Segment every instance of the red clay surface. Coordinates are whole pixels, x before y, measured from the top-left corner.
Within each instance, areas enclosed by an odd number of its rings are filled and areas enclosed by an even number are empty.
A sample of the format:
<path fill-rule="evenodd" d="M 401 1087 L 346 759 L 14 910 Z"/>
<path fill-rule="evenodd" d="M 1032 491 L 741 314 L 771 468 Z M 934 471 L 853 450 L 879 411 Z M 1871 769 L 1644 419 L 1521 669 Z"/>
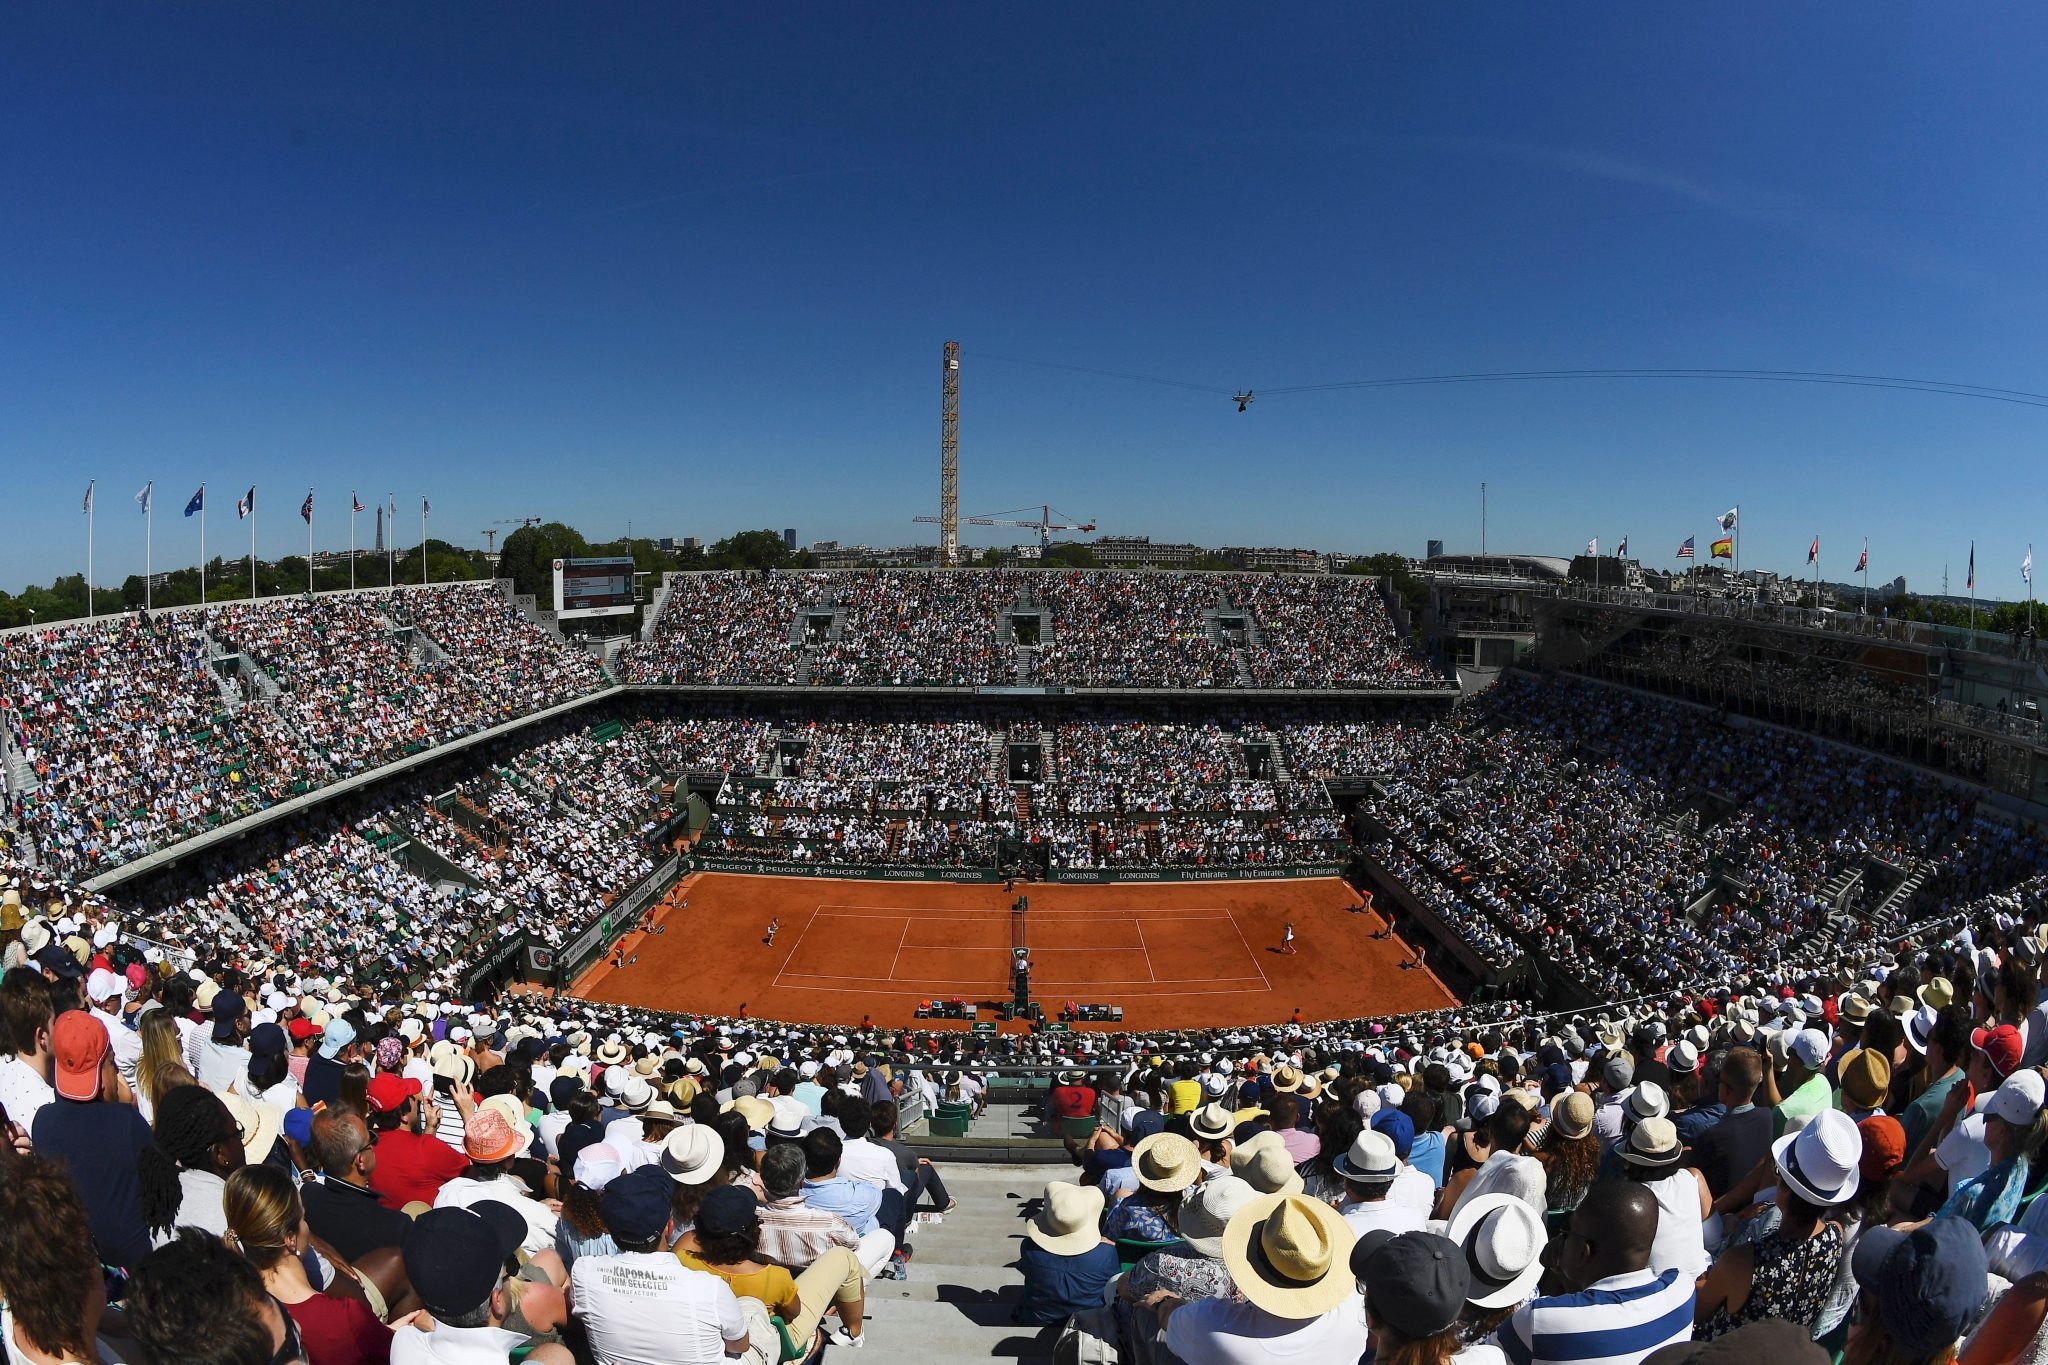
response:
<path fill-rule="evenodd" d="M 734 1014 L 744 1002 L 751 1016 L 802 1022 L 908 1024 L 921 1001 L 958 998 L 991 1006 L 1009 998 L 1014 895 L 998 886 L 701 874 L 682 881 L 655 913 L 655 933 L 633 932 L 621 944 L 630 965 L 613 969 L 610 957 L 578 979 L 574 993 L 597 1000 L 700 1013 Z M 1021 886 L 1032 902 L 1023 927 L 1032 962 L 1033 997 L 1052 1018 L 1065 1001 L 1122 1005 L 1127 1028 L 1210 1027 L 1286 1021 L 1297 1007 L 1310 1019 L 1403 1013 L 1455 1003 L 1433 972 L 1399 968 L 1413 953 L 1399 938 L 1372 939 L 1385 923 L 1340 879 L 1294 881 Z M 1288 922 L 1295 924 L 1296 954 L 1278 952 Z M 774 918 L 780 925 L 772 946 L 763 941 Z"/>

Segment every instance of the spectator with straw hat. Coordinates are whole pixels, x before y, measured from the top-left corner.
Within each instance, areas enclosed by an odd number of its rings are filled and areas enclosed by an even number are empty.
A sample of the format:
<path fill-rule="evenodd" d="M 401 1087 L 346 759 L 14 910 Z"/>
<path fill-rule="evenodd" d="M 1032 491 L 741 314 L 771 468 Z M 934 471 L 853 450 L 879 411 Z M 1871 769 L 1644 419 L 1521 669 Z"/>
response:
<path fill-rule="evenodd" d="M 1062 1324 L 1075 1313 L 1101 1304 L 1105 1287 L 1121 1267 L 1114 1245 L 1098 1231 L 1105 1200 L 1099 1190 L 1064 1182 L 1050 1182 L 1027 1228 L 1019 1263 L 1024 1286 L 1013 1314 L 1014 1320 L 1025 1323 Z"/>
<path fill-rule="evenodd" d="M 1298 1194 L 1265 1194 L 1249 1200 L 1233 1215 L 1223 1234 L 1223 1257 L 1240 1299 L 1211 1298 L 1189 1301 L 1159 1289 L 1140 1302 L 1159 1316 L 1168 1350 L 1187 1365 L 1234 1365 L 1238 1362 L 1280 1359 L 1347 1361 L 1361 1357 L 1369 1347 L 1369 1332 L 1349 1262 L 1357 1238 L 1331 1206 Z"/>

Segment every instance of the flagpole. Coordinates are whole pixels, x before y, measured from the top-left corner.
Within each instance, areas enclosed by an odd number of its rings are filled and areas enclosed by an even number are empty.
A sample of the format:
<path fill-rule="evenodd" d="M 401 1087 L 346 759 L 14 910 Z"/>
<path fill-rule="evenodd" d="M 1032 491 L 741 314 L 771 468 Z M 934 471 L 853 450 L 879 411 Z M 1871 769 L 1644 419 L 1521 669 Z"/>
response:
<path fill-rule="evenodd" d="M 256 516 L 254 500 L 251 496 L 248 517 L 250 525 L 250 541 L 249 564 L 251 584 L 251 602 L 258 600 L 259 594 L 257 580 L 256 555 Z"/>
<path fill-rule="evenodd" d="M 150 613 L 153 607 L 152 587 L 153 573 L 153 480 L 146 490 L 147 495 L 144 500 L 146 527 L 145 593 L 145 614 Z"/>
<path fill-rule="evenodd" d="M 387 505 L 388 511 L 386 531 L 387 549 L 387 586 L 395 588 L 395 540 L 396 536 L 395 519 L 395 493 L 387 493 Z"/>
<path fill-rule="evenodd" d="M 427 561 L 427 522 L 429 506 L 427 501 L 423 496 L 422 503 L 422 540 L 421 544 L 422 558 L 422 585 L 426 587 L 429 583 L 429 577 Z"/>
<path fill-rule="evenodd" d="M 203 482 L 200 489 L 199 528 L 199 602 L 203 606 L 206 600 L 205 574 L 206 570 L 205 549 L 205 490 L 206 486 Z"/>
<path fill-rule="evenodd" d="M 96 485 L 96 481 L 89 484 L 86 508 L 88 519 L 88 566 L 86 588 L 86 596 L 89 621 L 95 619 L 94 598 L 94 536 L 93 523 L 95 511 L 93 492 Z"/>
<path fill-rule="evenodd" d="M 351 508 L 349 520 L 350 526 L 350 591 L 354 592 L 356 587 L 356 499 L 352 490 L 351 497 Z"/>
<path fill-rule="evenodd" d="M 1974 561 L 1974 540 L 1971 543 L 1968 575 L 1969 579 L 1968 588 L 1970 596 L 1970 606 L 1969 610 L 1970 628 L 1973 634 L 1975 630 Z"/>
<path fill-rule="evenodd" d="M 1865 581 L 1863 587 L 1863 613 L 1867 618 L 1868 612 L 1868 575 L 1867 542 L 1866 538 L 1861 559 L 1862 570 Z"/>
<path fill-rule="evenodd" d="M 313 564 L 313 526 L 311 512 L 312 492 L 309 488 L 307 504 L 308 514 L 305 519 L 307 527 L 308 545 L 307 565 L 308 569 L 308 596 L 314 595 Z"/>

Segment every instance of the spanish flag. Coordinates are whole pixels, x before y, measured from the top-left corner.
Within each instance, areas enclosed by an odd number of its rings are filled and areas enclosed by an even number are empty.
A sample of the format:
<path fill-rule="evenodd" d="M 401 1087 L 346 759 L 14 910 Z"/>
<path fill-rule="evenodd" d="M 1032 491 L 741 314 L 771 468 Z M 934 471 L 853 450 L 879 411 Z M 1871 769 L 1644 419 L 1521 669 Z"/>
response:
<path fill-rule="evenodd" d="M 1733 545 L 1732 538 L 1724 536 L 1713 540 L 1710 549 L 1711 557 L 1717 559 L 1733 559 Z"/>

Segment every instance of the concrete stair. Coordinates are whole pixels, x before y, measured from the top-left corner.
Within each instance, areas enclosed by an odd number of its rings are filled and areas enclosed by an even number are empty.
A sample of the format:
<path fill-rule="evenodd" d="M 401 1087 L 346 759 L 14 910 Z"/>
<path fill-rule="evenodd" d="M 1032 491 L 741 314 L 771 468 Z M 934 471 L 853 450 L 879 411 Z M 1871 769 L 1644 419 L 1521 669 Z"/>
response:
<path fill-rule="evenodd" d="M 970 1365 L 991 1360 L 1050 1361 L 1055 1329 L 1013 1324 L 1009 1318 L 1022 1284 L 1014 1267 L 1023 1236 L 1025 1203 L 1038 1197 L 1049 1180 L 1071 1177 L 1074 1168 L 1066 1165 L 990 1165 L 942 1164 L 941 1174 L 958 1207 L 939 1224 L 917 1224 L 909 1235 L 914 1250 L 907 1281 L 874 1280 L 867 1286 L 868 1344 L 857 1353 L 842 1347 L 827 1350 L 831 1360 L 917 1361 L 920 1365 Z"/>

